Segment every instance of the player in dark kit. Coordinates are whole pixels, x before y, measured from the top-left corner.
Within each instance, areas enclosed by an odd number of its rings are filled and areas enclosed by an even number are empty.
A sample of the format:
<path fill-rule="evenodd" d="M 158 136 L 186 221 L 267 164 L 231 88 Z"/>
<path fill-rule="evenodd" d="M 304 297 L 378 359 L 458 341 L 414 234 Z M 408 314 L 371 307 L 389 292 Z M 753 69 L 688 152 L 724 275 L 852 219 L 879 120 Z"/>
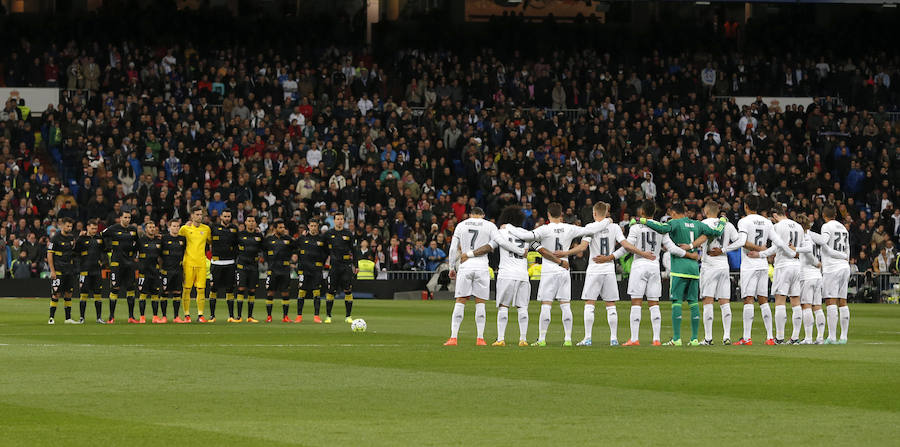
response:
<path fill-rule="evenodd" d="M 210 287 L 210 322 L 214 322 L 216 315 L 216 304 L 218 296 L 225 296 L 229 313 L 229 320 L 234 320 L 235 259 L 238 230 L 232 223 L 232 212 L 228 209 L 224 209 L 219 217 L 218 223 L 211 226 L 211 251 L 212 255 L 211 266 L 212 283 Z"/>
<path fill-rule="evenodd" d="M 186 240 L 184 236 L 179 235 L 180 224 L 179 220 L 173 220 L 168 223 L 168 233 L 161 238 L 162 247 L 161 258 L 161 283 L 164 296 L 172 299 L 174 322 L 179 323 L 187 322 L 179 317 L 183 280 L 183 269 L 182 264 L 186 247 Z M 158 323 L 167 323 L 167 298 L 162 298 L 161 303 L 161 310 L 162 316 Z"/>
<path fill-rule="evenodd" d="M 242 311 L 245 296 L 248 300 L 248 314 L 247 323 L 259 323 L 253 316 L 253 311 L 257 286 L 259 281 L 258 265 L 260 252 L 263 247 L 263 236 L 258 230 L 255 216 L 246 216 L 244 222 L 245 230 L 239 233 L 237 239 L 237 254 L 235 274 L 235 280 L 237 287 L 237 317 L 228 321 L 238 323 L 242 322 Z"/>
<path fill-rule="evenodd" d="M 62 218 L 59 230 L 51 239 L 47 247 L 47 261 L 49 266 L 52 289 L 49 324 L 55 324 L 54 318 L 60 296 L 64 299 L 66 324 L 83 324 L 83 317 L 78 323 L 71 319 L 71 299 L 77 282 L 75 269 L 73 264 L 75 239 L 72 233 L 73 221 L 69 218 Z"/>
<path fill-rule="evenodd" d="M 138 320 L 134 319 L 134 304 L 135 292 L 134 288 L 138 239 L 137 228 L 131 224 L 131 213 L 123 210 L 119 217 L 119 222 L 103 230 L 104 246 L 110 250 L 110 285 L 111 291 L 109 297 L 110 313 L 108 324 L 114 323 L 116 305 L 118 297 L 124 293 L 128 301 L 129 311 L 129 323 L 138 323 Z"/>
<path fill-rule="evenodd" d="M 328 278 L 328 292 L 326 296 L 326 310 L 327 314 L 326 323 L 330 322 L 335 295 L 343 290 L 345 294 L 344 299 L 346 313 L 345 322 L 352 323 L 351 313 L 353 304 L 352 283 L 358 270 L 355 261 L 352 233 L 344 227 L 344 216 L 341 212 L 334 215 L 334 227 L 325 236 L 330 257 L 329 262 L 331 267 Z"/>
<path fill-rule="evenodd" d="M 291 257 L 295 250 L 296 243 L 290 236 L 283 220 L 277 218 L 273 224 L 274 231 L 264 240 L 265 256 L 268 267 L 266 282 L 267 296 L 266 304 L 267 312 L 267 323 L 272 322 L 272 311 L 275 293 L 279 291 L 282 297 L 283 315 L 282 322 L 291 322 L 287 315 L 289 306 L 290 266 Z"/>
<path fill-rule="evenodd" d="M 145 225 L 145 235 L 139 239 L 139 271 L 138 280 L 140 324 L 146 323 L 145 315 L 146 301 L 149 295 L 153 314 L 152 323 L 159 323 L 158 312 L 161 287 L 160 264 L 160 258 L 162 250 L 162 244 L 157 225 L 151 221 Z"/>
<path fill-rule="evenodd" d="M 80 287 L 80 314 L 83 321 L 86 308 L 87 299 L 90 295 L 94 301 L 97 323 L 102 324 L 107 323 L 102 317 L 101 269 L 108 260 L 105 253 L 104 240 L 98 233 L 98 219 L 92 219 L 87 222 L 85 230 L 78 238 L 75 243 L 75 254 L 77 255 Z"/>
<path fill-rule="evenodd" d="M 319 223 L 311 220 L 308 224 L 308 231 L 298 239 L 300 273 L 299 281 L 297 316 L 294 322 L 298 323 L 302 321 L 303 304 L 307 295 L 311 295 L 314 301 L 314 323 L 322 323 L 320 315 L 321 298 L 324 280 L 323 276 L 325 261 L 328 255 L 324 238 L 319 232 Z M 329 318 L 325 323 L 331 323 Z"/>

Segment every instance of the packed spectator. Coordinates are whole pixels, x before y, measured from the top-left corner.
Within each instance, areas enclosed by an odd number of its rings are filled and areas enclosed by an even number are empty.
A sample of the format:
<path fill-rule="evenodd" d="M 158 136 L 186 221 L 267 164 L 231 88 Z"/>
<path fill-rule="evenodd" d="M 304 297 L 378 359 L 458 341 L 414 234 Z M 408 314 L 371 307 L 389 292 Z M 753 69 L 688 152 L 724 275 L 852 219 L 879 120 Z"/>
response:
<path fill-rule="evenodd" d="M 492 218 L 510 203 L 524 207 L 528 229 L 542 223 L 548 203 L 562 203 L 569 223 L 590 221 L 592 203 L 607 201 L 616 220 L 627 222 L 642 199 L 654 199 L 662 206 L 676 199 L 698 207 L 704 200 L 717 200 L 730 218 L 736 222 L 741 196 L 758 194 L 769 207 L 779 202 L 818 218 L 823 203 L 836 202 L 852 236 L 853 255 L 860 270 L 895 270 L 900 217 L 896 185 L 900 172 L 900 124 L 891 113 L 900 102 L 897 57 L 874 51 L 841 59 L 824 53 L 764 57 L 756 52 L 648 51 L 635 58 L 606 48 L 500 51 L 488 45 L 472 51 L 409 48 L 387 51 L 330 44 L 258 47 L 234 42 L 223 43 L 186 33 L 178 43 L 149 39 L 101 44 L 89 39 L 55 40 L 19 38 L 4 55 L 0 86 L 64 87 L 58 106 L 38 112 L 11 98 L 0 112 L 0 253 L 8 277 L 40 276 L 47 242 L 58 217 L 99 218 L 109 226 L 123 209 L 133 212 L 135 222 L 184 220 L 191 205 L 205 206 L 212 220 L 225 209 L 232 209 L 238 223 L 255 214 L 263 231 L 277 218 L 287 219 L 292 232 L 311 218 L 329 225 L 334 212 L 345 213 L 361 254 L 388 270 L 433 270 L 445 260 L 454 225 L 474 206 L 482 206 Z M 773 106 L 760 100 L 741 108 L 731 98 L 737 95 L 811 96 L 817 99 L 805 106 Z"/>

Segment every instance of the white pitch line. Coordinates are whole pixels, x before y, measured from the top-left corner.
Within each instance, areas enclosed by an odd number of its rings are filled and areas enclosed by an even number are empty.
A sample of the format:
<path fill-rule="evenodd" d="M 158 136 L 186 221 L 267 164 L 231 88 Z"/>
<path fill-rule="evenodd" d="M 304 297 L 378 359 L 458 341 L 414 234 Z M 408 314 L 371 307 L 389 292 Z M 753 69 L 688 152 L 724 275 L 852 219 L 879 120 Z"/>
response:
<path fill-rule="evenodd" d="M 45 347 L 104 347 L 173 347 L 278 347 L 400 347 L 400 344 L 176 344 L 75 344 L 43 343 L 23 343 L 21 344 L 0 344 L 0 346 L 12 346 Z"/>

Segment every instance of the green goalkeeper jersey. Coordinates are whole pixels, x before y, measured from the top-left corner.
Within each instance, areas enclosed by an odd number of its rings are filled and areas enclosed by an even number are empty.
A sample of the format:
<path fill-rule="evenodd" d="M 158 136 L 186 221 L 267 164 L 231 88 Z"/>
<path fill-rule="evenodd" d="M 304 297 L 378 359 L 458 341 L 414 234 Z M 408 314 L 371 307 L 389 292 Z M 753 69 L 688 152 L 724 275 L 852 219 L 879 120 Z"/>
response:
<path fill-rule="evenodd" d="M 721 219 L 715 229 L 701 222 L 685 217 L 671 220 L 666 223 L 662 223 L 651 220 L 640 219 L 643 223 L 656 232 L 668 235 L 676 245 L 690 244 L 701 235 L 706 235 L 710 238 L 715 238 L 721 235 L 725 227 L 726 221 Z M 699 261 L 687 258 L 672 256 L 671 261 L 671 276 L 695 279 L 699 279 Z"/>

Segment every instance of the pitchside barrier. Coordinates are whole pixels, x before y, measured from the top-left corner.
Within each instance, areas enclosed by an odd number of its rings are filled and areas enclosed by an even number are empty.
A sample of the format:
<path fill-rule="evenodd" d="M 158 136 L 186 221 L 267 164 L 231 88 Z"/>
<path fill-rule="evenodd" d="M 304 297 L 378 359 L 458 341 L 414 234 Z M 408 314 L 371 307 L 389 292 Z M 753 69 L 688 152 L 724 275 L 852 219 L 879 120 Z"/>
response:
<path fill-rule="evenodd" d="M 436 274 L 431 271 L 392 271 L 379 273 L 377 280 L 354 280 L 353 287 L 354 298 L 394 299 L 399 295 L 405 299 L 430 296 L 421 292 L 427 290 L 427 285 Z M 858 273 L 851 275 L 848 297 L 855 302 L 879 302 L 898 303 L 900 299 L 900 275 L 891 274 Z M 0 297 L 27 297 L 50 298 L 50 279 L 34 278 L 32 279 L 0 279 Z M 572 272 L 572 299 L 580 299 L 586 272 Z M 732 271 L 732 301 L 740 298 L 739 283 L 739 273 Z M 627 277 L 617 273 L 620 299 L 627 299 Z M 446 287 L 437 282 L 437 286 L 433 288 L 433 297 L 444 298 L 452 298 L 452 293 L 446 292 Z M 668 278 L 663 277 L 662 282 L 663 293 L 661 298 L 668 301 Z M 298 280 L 291 280 L 290 297 L 297 297 Z M 532 280 L 531 298 L 535 300 L 538 287 L 538 281 Z M 265 297 L 265 289 L 260 287 L 257 291 L 257 298 L 261 299 Z M 104 280 L 104 290 L 108 290 L 108 281 Z M 491 290 L 495 289 L 495 281 L 492 281 Z M 343 297 L 341 292 L 336 298 Z M 279 293 L 275 299 L 281 299 Z"/>

